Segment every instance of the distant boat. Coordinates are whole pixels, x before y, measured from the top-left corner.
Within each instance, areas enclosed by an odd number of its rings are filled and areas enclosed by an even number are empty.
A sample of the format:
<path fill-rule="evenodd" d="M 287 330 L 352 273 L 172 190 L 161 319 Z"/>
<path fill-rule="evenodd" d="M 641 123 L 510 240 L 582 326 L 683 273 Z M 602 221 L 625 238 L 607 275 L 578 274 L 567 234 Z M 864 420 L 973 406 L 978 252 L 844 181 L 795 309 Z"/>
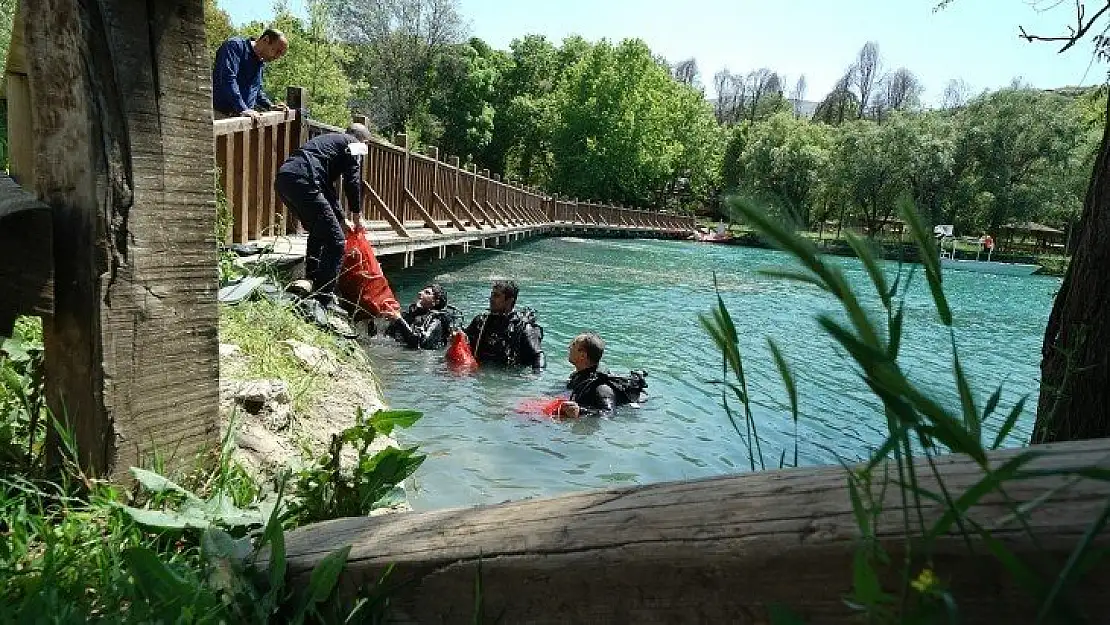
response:
<path fill-rule="evenodd" d="M 723 223 L 718 225 L 716 231 L 710 231 L 704 227 L 698 228 L 693 234 L 693 239 L 699 242 L 720 243 L 725 243 L 730 242 L 733 238 L 732 234 L 726 229 Z"/>
<path fill-rule="evenodd" d="M 1000 275 L 1032 275 L 1042 268 L 1040 265 L 1024 263 L 1010 263 L 991 261 L 994 245 L 993 238 L 989 235 L 985 235 L 978 240 L 982 248 L 986 248 L 988 255 L 985 261 L 979 259 L 981 252 L 977 252 L 975 260 L 955 258 L 956 250 L 956 240 L 953 236 L 953 227 L 949 225 L 939 225 L 934 228 L 934 234 L 940 241 L 940 260 L 942 268 Z M 950 237 L 952 241 L 951 249 L 946 250 L 943 243 Z"/>

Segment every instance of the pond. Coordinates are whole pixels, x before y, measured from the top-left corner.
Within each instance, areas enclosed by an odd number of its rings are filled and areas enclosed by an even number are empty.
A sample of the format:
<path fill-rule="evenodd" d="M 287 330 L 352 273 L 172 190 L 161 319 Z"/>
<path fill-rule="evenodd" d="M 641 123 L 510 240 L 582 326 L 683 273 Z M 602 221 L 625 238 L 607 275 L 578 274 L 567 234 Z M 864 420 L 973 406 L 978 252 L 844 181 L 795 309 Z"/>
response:
<path fill-rule="evenodd" d="M 418 510 L 492 503 L 616 485 L 631 485 L 750 471 L 748 454 L 720 405 L 721 356 L 697 318 L 715 306 L 714 280 L 738 328 L 753 406 L 767 467 L 777 467 L 784 451 L 789 464 L 798 440 L 799 465 L 814 465 L 861 458 L 884 438 L 881 405 L 859 378 L 856 368 L 814 321 L 819 313 L 839 314 L 839 305 L 814 287 L 762 274 L 760 270 L 793 266 L 791 257 L 776 251 L 675 241 L 585 239 L 558 237 L 530 241 L 508 249 L 479 250 L 390 275 L 397 296 L 407 305 L 426 282 L 439 281 L 468 320 L 485 308 L 492 280 L 513 278 L 521 288 L 518 305 L 534 307 L 544 330 L 548 369 L 536 376 L 529 371 L 483 370 L 471 376 L 454 375 L 444 365 L 442 352 L 411 352 L 378 337 L 366 346 L 390 406 L 422 410 L 424 416 L 414 427 L 396 433 L 402 444 L 419 446 L 429 458 L 407 485 L 411 504 Z M 954 271 L 945 274 L 945 290 L 954 313 L 958 349 L 980 406 L 1002 384 L 1002 415 L 1023 395 L 1030 395 L 1029 406 L 1009 439 L 1013 446 L 1030 436 L 1039 377 L 1039 351 L 1050 306 L 1060 284 L 1059 278 L 1000 276 Z M 566 359 L 568 342 L 580 331 L 597 331 L 608 343 L 603 361 L 617 374 L 640 368 L 647 369 L 650 399 L 639 408 L 622 407 L 610 417 L 561 422 L 516 412 L 522 400 L 556 396 L 573 369 Z M 906 299 L 904 341 L 900 361 L 912 380 L 946 406 L 958 407 L 948 330 L 941 326 L 919 266 Z M 776 341 L 795 373 L 801 406 L 796 438 L 785 390 L 767 345 L 768 336 Z M 880 307 L 861 264 L 853 258 L 831 258 L 876 311 Z M 1003 417 L 998 415 L 984 430 L 995 433 Z M 896 274 L 897 263 L 884 264 L 889 276 Z"/>

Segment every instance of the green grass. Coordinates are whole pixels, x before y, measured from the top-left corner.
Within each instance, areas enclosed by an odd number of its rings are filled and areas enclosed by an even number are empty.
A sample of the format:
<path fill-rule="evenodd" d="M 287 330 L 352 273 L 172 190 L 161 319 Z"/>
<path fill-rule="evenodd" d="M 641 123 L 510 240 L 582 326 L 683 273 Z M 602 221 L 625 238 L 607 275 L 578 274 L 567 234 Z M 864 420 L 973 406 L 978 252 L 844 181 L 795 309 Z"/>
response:
<path fill-rule="evenodd" d="M 326 376 L 317 371 L 309 370 L 296 359 L 285 340 L 292 339 L 326 350 L 339 360 L 350 363 L 359 363 L 353 356 L 354 346 L 330 333 L 304 321 L 287 306 L 264 299 L 257 301 L 246 301 L 234 306 L 221 306 L 219 320 L 220 342 L 240 346 L 242 358 L 234 358 L 222 376 L 240 379 L 281 379 L 288 384 L 294 408 L 298 412 L 304 412 L 326 387 Z"/>

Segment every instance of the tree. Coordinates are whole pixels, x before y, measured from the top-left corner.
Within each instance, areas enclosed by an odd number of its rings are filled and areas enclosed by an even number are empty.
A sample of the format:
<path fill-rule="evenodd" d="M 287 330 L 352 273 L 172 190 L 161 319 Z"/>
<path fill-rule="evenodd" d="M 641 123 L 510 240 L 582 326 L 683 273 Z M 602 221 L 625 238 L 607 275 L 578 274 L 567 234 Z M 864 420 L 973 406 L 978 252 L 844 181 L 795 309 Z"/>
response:
<path fill-rule="evenodd" d="M 850 86 L 852 77 L 850 72 L 840 79 L 833 89 L 818 105 L 814 113 L 814 119 L 832 125 L 838 125 L 843 123 L 847 120 L 857 118 L 859 112 L 862 108 L 858 96 L 851 91 Z"/>
<path fill-rule="evenodd" d="M 219 7 L 217 0 L 204 0 L 204 20 L 207 52 L 209 65 L 214 63 L 217 50 L 224 41 L 235 34 L 235 29 L 227 12 Z M 14 0 L 1 0 L 5 2 L 14 2 Z"/>
<path fill-rule="evenodd" d="M 697 63 L 695 58 L 689 58 L 675 64 L 672 73 L 675 80 L 681 84 L 696 89 L 700 90 L 701 88 L 699 81 L 699 73 Z"/>
<path fill-rule="evenodd" d="M 857 113 L 857 118 L 861 119 L 870 112 L 872 104 L 872 97 L 882 74 L 881 63 L 877 42 L 867 42 L 860 50 L 854 63 L 848 72 L 849 80 L 849 86 L 855 88 L 855 92 L 859 105 Z"/>
<path fill-rule="evenodd" d="M 328 13 L 342 40 L 355 48 L 346 65 L 348 75 L 365 85 L 359 92 L 358 105 L 381 127 L 393 132 L 403 132 L 422 106 L 427 104 L 435 58 L 448 46 L 463 40 L 464 29 L 458 10 L 458 0 L 327 0 Z"/>
<path fill-rule="evenodd" d="M 899 198 L 909 191 L 908 168 L 910 159 L 907 133 L 904 127 L 877 124 L 864 120 L 843 123 L 832 151 L 832 163 L 831 182 L 854 210 L 867 235 L 873 237 L 890 218 Z"/>
<path fill-rule="evenodd" d="M 914 74 L 905 68 L 899 68 L 885 77 L 880 85 L 881 91 L 874 105 L 877 119 L 882 119 L 895 111 L 901 111 L 917 107 L 920 103 L 920 95 L 924 89 Z"/>
<path fill-rule="evenodd" d="M 1049 316 L 1042 348 L 1041 383 L 1036 422 L 1032 437 L 1034 443 L 1110 437 L 1110 325 L 1105 312 L 1110 309 L 1110 124 L 1104 128 L 1075 236 L 1075 250 Z M 1077 23 L 1064 36 L 1039 36 L 1019 30 L 1028 41 L 1044 40 L 1062 42 L 1060 52 L 1065 52 L 1092 30 L 1103 34 L 1110 4 L 1104 2 L 1090 3 L 1097 7 L 1093 12 L 1085 11 L 1088 3 L 1078 0 Z M 1095 38 L 1096 52 L 1103 60 L 1107 59 L 1110 39 L 1100 34 Z M 952 0 L 942 0 L 936 8 L 945 7 Z"/>
<path fill-rule="evenodd" d="M 796 119 L 790 113 L 781 112 L 764 121 L 754 124 L 745 138 L 743 149 L 739 156 L 737 185 L 743 189 L 774 198 L 783 208 L 786 214 L 782 216 L 798 226 L 807 226 L 810 222 L 810 206 L 816 199 L 823 184 L 829 158 L 830 134 L 827 126 Z"/>
<path fill-rule="evenodd" d="M 288 51 L 281 59 L 267 66 L 264 76 L 264 87 L 274 100 L 283 98 L 288 86 L 302 86 L 308 91 L 310 112 L 313 118 L 337 126 L 346 126 L 351 120 L 350 100 L 352 92 L 351 82 L 342 65 L 350 59 L 350 52 L 331 39 L 330 34 L 333 30 L 326 7 L 320 0 L 307 0 L 308 18 L 307 23 L 293 13 L 286 2 L 278 2 L 275 6 L 275 15 L 270 25 L 257 22 L 246 25 L 242 32 L 248 36 L 258 36 L 269 25 L 284 32 L 289 42 Z"/>
<path fill-rule="evenodd" d="M 494 110 L 492 102 L 500 77 L 499 63 L 493 57 L 499 54 L 479 39 L 473 39 L 468 43 L 451 47 L 438 57 L 435 67 L 436 90 L 431 99 L 429 111 L 443 123 L 443 133 L 438 137 L 428 137 L 429 141 L 435 141 L 445 154 L 459 155 L 463 161 L 471 160 L 489 145 L 493 135 Z"/>
<path fill-rule="evenodd" d="M 951 79 L 947 84 L 944 90 L 941 101 L 941 108 L 945 110 L 951 110 L 959 108 L 965 105 L 970 98 L 971 89 L 967 82 L 962 79 Z"/>
<path fill-rule="evenodd" d="M 807 90 L 807 81 L 805 76 L 803 73 L 798 79 L 790 95 L 790 100 L 794 108 L 795 117 L 801 117 L 802 105 L 805 99 Z"/>

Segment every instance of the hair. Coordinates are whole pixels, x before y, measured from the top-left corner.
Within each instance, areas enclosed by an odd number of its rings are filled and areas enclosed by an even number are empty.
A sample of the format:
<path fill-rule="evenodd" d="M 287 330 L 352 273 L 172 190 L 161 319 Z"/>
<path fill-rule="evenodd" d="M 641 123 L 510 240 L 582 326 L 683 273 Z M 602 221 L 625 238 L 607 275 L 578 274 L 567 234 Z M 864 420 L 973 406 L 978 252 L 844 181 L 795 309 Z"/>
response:
<path fill-rule="evenodd" d="M 286 39 L 282 31 L 272 28 L 266 28 L 259 39 L 264 39 L 270 42 L 273 42 Z"/>
<path fill-rule="evenodd" d="M 580 346 L 584 351 L 586 356 L 591 362 L 595 364 L 599 363 L 604 353 L 605 346 L 605 342 L 597 333 L 591 332 L 588 332 L 577 335 L 571 344 Z"/>
<path fill-rule="evenodd" d="M 515 304 L 519 291 L 518 286 L 512 280 L 498 280 L 492 284 L 492 291 L 510 297 Z"/>
<path fill-rule="evenodd" d="M 352 123 L 345 129 L 345 134 L 352 136 L 360 141 L 370 141 L 372 137 L 371 133 L 367 126 L 361 123 Z"/>
<path fill-rule="evenodd" d="M 424 288 L 431 290 L 435 298 L 433 306 L 435 310 L 441 310 L 447 306 L 447 294 L 445 289 L 439 283 L 431 283 L 424 286 Z"/>

